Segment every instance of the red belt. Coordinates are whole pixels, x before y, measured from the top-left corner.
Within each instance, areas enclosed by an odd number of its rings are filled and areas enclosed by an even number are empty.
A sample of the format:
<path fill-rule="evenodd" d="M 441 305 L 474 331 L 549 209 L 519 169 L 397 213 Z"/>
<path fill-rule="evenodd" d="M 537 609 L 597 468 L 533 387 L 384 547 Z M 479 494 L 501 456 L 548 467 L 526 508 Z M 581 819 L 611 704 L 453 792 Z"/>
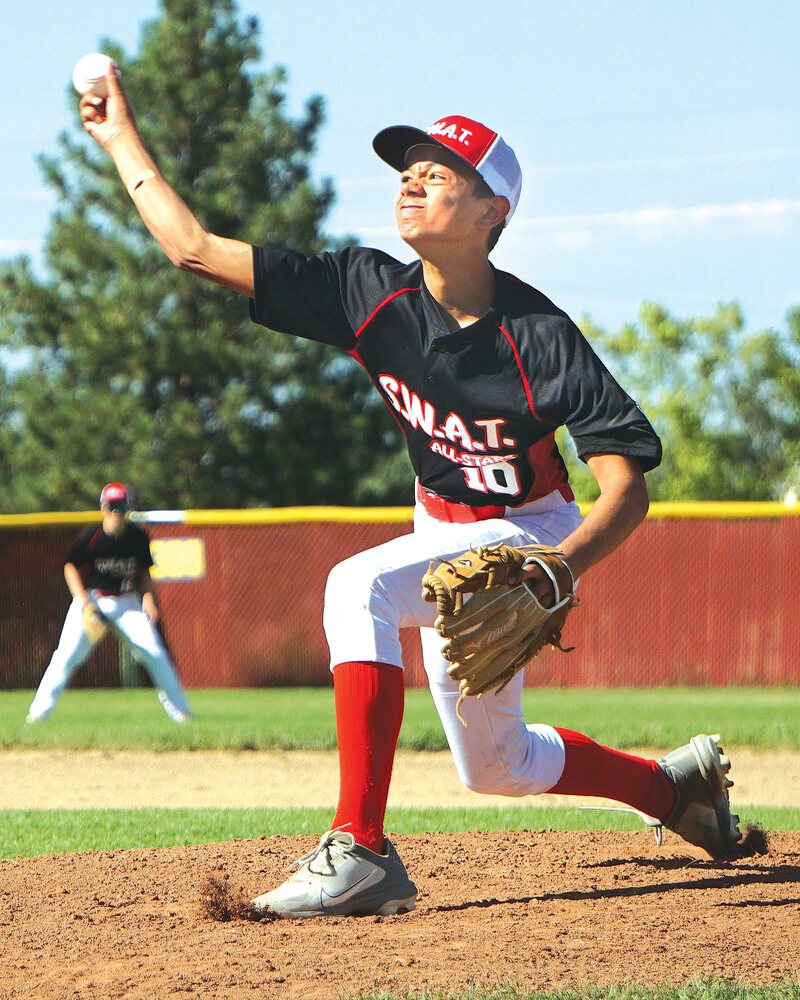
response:
<path fill-rule="evenodd" d="M 416 488 L 416 498 L 423 506 L 426 512 L 432 517 L 441 521 L 453 523 L 471 523 L 493 518 L 503 518 L 506 513 L 506 506 L 496 506 L 474 507 L 454 501 L 447 500 L 424 488 L 417 481 Z"/>
<path fill-rule="evenodd" d="M 116 592 L 112 591 L 102 590 L 95 588 L 93 591 L 96 595 L 105 597 L 112 596 L 118 597 L 119 596 L 123 596 L 121 592 Z"/>

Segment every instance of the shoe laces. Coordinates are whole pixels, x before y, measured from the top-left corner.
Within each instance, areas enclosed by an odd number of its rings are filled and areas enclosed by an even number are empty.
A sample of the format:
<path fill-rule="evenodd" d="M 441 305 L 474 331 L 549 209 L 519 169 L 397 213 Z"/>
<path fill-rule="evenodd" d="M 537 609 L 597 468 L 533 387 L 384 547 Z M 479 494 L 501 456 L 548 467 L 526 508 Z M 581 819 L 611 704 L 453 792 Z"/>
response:
<path fill-rule="evenodd" d="M 333 851 L 340 855 L 343 850 L 350 850 L 355 846 L 355 839 L 353 834 L 344 830 L 344 826 L 348 826 L 351 824 L 345 824 L 328 831 L 322 836 L 318 844 L 311 850 L 296 860 L 290 867 L 299 869 L 306 866 L 317 874 L 335 874 L 335 868 L 333 862 Z M 323 872 L 310 868 L 312 862 L 322 855 L 324 856 L 324 862 L 327 867 L 327 871 Z"/>
<path fill-rule="evenodd" d="M 628 813 L 635 815 L 653 832 L 656 845 L 660 847 L 663 842 L 663 822 L 660 820 L 632 807 L 594 806 L 582 806 L 578 808 L 582 811 L 609 811 Z"/>

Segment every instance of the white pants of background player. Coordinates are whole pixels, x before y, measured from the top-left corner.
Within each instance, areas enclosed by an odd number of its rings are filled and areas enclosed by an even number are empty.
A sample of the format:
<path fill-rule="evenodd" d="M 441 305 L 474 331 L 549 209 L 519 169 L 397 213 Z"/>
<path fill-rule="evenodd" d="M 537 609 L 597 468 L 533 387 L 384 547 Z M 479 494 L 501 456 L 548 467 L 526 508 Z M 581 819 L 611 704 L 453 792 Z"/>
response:
<path fill-rule="evenodd" d="M 467 698 L 460 711 L 468 725 L 464 727 L 456 716 L 459 685 L 446 674 L 448 664 L 441 653 L 442 639 L 432 627 L 437 607 L 421 598 L 421 580 L 432 559 L 451 558 L 479 544 L 504 542 L 513 545 L 537 543 L 557 545 L 580 524 L 580 508 L 556 492 L 525 507 L 525 514 L 466 524 L 444 523 L 429 516 L 419 502 L 414 509 L 414 534 L 403 536 L 344 560 L 331 571 L 326 589 L 324 623 L 331 654 L 331 665 L 354 661 L 374 661 L 402 666 L 400 627 L 420 627 L 424 665 L 432 694 L 462 783 L 478 792 L 514 796 L 539 794 L 554 786 L 563 772 L 565 757 L 563 740 L 552 726 L 526 725 L 521 711 L 522 671 L 498 695 L 489 692 L 480 698 Z"/>
<path fill-rule="evenodd" d="M 104 596 L 90 590 L 90 596 L 116 633 L 130 646 L 135 657 L 143 664 L 158 692 L 158 698 L 166 714 L 175 722 L 185 721 L 190 716 L 190 710 L 170 657 L 166 650 L 159 634 L 142 610 L 141 597 L 137 594 L 117 596 Z M 29 720 L 34 721 L 44 717 L 52 711 L 72 676 L 86 659 L 93 648 L 83 629 L 81 600 L 74 599 L 69 608 L 58 645 L 45 672 L 29 710 Z"/>

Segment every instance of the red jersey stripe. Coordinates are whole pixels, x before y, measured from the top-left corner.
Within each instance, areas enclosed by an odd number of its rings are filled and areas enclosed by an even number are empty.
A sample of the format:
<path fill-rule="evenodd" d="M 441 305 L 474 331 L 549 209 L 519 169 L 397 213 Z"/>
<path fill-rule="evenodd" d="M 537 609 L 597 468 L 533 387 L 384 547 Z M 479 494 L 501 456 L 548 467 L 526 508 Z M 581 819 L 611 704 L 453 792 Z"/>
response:
<path fill-rule="evenodd" d="M 379 312 L 395 298 L 408 292 L 419 292 L 419 287 L 405 287 L 391 293 L 376 306 L 356 331 L 354 335 L 358 339 L 367 326 L 371 323 Z M 357 346 L 346 352 L 362 366 L 379 392 L 383 395 L 381 387 L 359 355 Z M 387 405 L 388 410 L 395 421 L 404 437 L 408 437 L 408 428 L 401 420 L 393 408 Z"/>
<path fill-rule="evenodd" d="M 377 305 L 355 332 L 356 339 L 358 339 L 367 326 L 372 322 L 377 314 L 390 302 L 395 298 L 408 292 L 419 292 L 419 288 L 412 287 L 408 287 L 394 291 Z M 347 353 L 353 353 L 352 350 Z"/>
<path fill-rule="evenodd" d="M 537 420 L 539 419 L 533 399 L 532 392 L 529 382 L 523 368 L 521 358 L 516 344 L 506 329 L 498 324 L 498 328 L 507 340 L 512 350 L 526 396 L 529 408 L 532 414 Z"/>
<path fill-rule="evenodd" d="M 569 482 L 567 472 L 555 440 L 555 431 L 528 447 L 527 456 L 529 467 L 535 470 L 535 476 L 532 488 L 520 505 L 548 495 L 555 490 L 559 491 L 567 502 L 574 501 L 574 493 Z"/>

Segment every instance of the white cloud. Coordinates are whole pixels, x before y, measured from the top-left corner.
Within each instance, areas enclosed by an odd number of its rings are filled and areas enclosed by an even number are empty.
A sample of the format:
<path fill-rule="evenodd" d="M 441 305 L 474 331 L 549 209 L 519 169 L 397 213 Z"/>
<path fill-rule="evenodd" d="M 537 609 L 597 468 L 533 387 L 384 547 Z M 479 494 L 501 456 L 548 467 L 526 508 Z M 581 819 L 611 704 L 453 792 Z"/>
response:
<path fill-rule="evenodd" d="M 730 224 L 771 234 L 783 234 L 800 216 L 800 199 L 772 199 L 722 204 L 702 204 L 686 206 L 652 206 L 622 211 L 543 216 L 515 217 L 509 230 L 509 235 L 529 231 L 548 232 L 559 246 L 582 249 L 594 244 L 601 236 L 621 232 L 649 242 L 674 234 L 685 236 L 690 233 Z M 394 224 L 360 225 L 356 220 L 351 227 L 364 239 L 384 239 L 396 235 Z"/>
<path fill-rule="evenodd" d="M 652 206 L 623 211 L 515 218 L 513 224 L 514 231 L 529 230 L 550 232 L 562 245 L 585 247 L 606 233 L 619 232 L 650 242 L 675 234 L 683 236 L 703 230 L 733 226 L 772 235 L 780 235 L 786 232 L 800 216 L 800 199 L 772 199 L 722 204 L 701 204 L 689 206 Z"/>
<path fill-rule="evenodd" d="M 625 170 L 649 170 L 691 168 L 714 165 L 723 166 L 752 163 L 778 162 L 800 158 L 800 147 L 798 148 L 773 148 L 690 155 L 685 156 L 604 161 L 586 163 L 545 165 L 525 164 L 523 174 L 542 177 L 556 177 Z"/>
<path fill-rule="evenodd" d="M 638 228 L 676 223 L 706 223 L 725 220 L 759 220 L 766 219 L 781 220 L 800 215 L 800 199 L 773 199 L 760 201 L 746 201 L 724 204 L 702 204 L 691 206 L 654 206 L 615 212 L 585 213 L 568 215 L 528 217 L 514 220 L 514 227 L 547 228 L 566 226 L 629 227 Z"/>
<path fill-rule="evenodd" d="M 13 256 L 21 254 L 36 254 L 40 249 L 40 241 L 35 239 L 4 239 L 0 238 L 0 257 Z"/>
<path fill-rule="evenodd" d="M 568 164 L 539 164 L 532 162 L 522 163 L 524 177 L 563 177 L 628 170 L 639 171 L 655 170 L 694 169 L 705 166 L 728 166 L 740 164 L 791 161 L 800 158 L 800 147 L 771 148 L 669 157 L 627 159 Z M 396 184 L 391 175 L 382 172 L 355 177 L 341 176 L 335 179 L 336 190 L 341 194 L 352 191 L 358 192 L 380 189 L 394 193 Z"/>

